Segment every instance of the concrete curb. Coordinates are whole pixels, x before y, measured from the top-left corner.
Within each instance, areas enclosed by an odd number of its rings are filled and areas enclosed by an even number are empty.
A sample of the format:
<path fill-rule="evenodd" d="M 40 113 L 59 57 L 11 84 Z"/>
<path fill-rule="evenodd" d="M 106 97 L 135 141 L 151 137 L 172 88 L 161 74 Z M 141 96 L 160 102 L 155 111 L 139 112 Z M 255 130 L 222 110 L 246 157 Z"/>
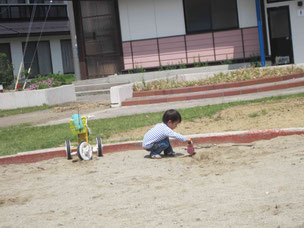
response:
<path fill-rule="evenodd" d="M 211 143 L 215 144 L 226 143 L 248 143 L 260 140 L 268 140 L 279 136 L 298 135 L 304 135 L 304 128 L 285 128 L 283 129 L 260 130 L 256 131 L 243 131 L 229 132 L 215 133 L 192 135 L 190 136 L 193 140 L 195 144 Z M 17 164 L 21 164 L 37 162 L 50 159 L 57 157 L 66 157 L 66 153 L 64 147 L 60 148 L 57 148 L 38 151 L 30 152 L 25 152 L 14 155 L 0 157 L 0 165 Z M 110 144 L 103 145 L 103 154 L 115 152 L 119 152 L 129 150 L 142 150 L 141 141 L 131 141 L 129 142 Z M 176 140 L 172 140 L 172 146 L 184 146 L 185 144 L 181 142 Z"/>

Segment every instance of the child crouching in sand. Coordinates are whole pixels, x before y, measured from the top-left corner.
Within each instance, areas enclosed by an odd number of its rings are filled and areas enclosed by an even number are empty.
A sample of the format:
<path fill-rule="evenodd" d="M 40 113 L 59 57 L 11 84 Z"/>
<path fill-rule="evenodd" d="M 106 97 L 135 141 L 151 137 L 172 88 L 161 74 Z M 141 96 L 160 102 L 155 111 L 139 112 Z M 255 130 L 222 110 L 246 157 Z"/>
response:
<path fill-rule="evenodd" d="M 174 156 L 175 154 L 170 144 L 169 137 L 175 138 L 183 142 L 187 142 L 191 145 L 193 144 L 192 139 L 187 137 L 173 131 L 182 120 L 180 113 L 174 109 L 170 109 L 165 112 L 162 119 L 163 122 L 157 124 L 145 134 L 142 145 L 144 149 L 150 152 L 150 157 L 153 159 L 161 159 L 160 153 L 163 151 L 166 156 Z"/>

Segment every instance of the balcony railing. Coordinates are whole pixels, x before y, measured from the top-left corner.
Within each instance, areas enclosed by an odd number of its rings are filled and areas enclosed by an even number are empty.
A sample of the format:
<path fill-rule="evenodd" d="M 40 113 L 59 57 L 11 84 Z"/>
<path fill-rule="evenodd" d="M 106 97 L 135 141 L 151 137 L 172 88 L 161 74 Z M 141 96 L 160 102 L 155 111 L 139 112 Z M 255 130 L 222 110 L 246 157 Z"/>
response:
<path fill-rule="evenodd" d="M 35 6 L 33 5 L 5 5 L 0 4 L 0 22 L 13 21 L 23 21 L 30 20 L 32 13 L 33 10 Z M 49 5 L 43 4 L 45 5 L 37 5 L 36 8 L 34 17 L 34 21 L 45 20 L 49 7 L 50 7 L 50 9 L 48 15 L 48 20 L 68 20 L 67 8 L 66 5 Z"/>

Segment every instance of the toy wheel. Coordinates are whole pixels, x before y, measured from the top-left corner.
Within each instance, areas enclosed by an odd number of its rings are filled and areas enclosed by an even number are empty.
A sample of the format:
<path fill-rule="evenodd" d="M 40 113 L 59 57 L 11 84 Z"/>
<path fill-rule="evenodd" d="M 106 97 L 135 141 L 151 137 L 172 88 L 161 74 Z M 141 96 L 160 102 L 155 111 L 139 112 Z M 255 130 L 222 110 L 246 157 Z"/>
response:
<path fill-rule="evenodd" d="M 82 141 L 78 146 L 77 150 L 77 154 L 80 159 L 83 160 L 91 160 L 92 158 L 92 149 L 90 145 L 91 144 L 87 144 L 86 141 Z"/>
<path fill-rule="evenodd" d="M 99 157 L 103 156 L 102 151 L 102 141 L 100 137 L 98 137 L 96 138 L 97 144 L 97 154 Z"/>
<path fill-rule="evenodd" d="M 65 148 L 66 152 L 67 160 L 71 160 L 72 158 L 71 151 L 71 147 L 70 142 L 71 141 L 67 140 L 65 142 Z"/>

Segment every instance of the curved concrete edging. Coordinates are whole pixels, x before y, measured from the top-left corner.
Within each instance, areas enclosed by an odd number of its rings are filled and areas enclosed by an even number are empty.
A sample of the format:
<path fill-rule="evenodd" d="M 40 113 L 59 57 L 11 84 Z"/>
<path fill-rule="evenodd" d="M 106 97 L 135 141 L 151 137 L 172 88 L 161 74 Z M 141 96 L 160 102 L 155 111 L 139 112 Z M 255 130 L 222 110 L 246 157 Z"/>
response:
<path fill-rule="evenodd" d="M 193 135 L 190 136 L 193 140 L 195 144 L 211 143 L 215 144 L 226 143 L 248 143 L 260 140 L 268 140 L 279 136 L 298 135 L 304 135 L 304 128 L 285 128 L 283 129 L 260 130 L 256 131 L 241 131 L 231 132 L 213 133 Z M 66 157 L 66 153 L 64 148 L 55 148 L 41 151 L 18 153 L 20 154 L 0 157 L 0 165 L 13 164 L 18 164 L 31 163 L 49 159 L 57 157 Z M 110 144 L 103 145 L 103 152 L 104 154 L 129 150 L 141 150 L 142 141 L 131 141 L 129 142 Z M 181 142 L 176 140 L 172 140 L 172 146 L 184 146 L 185 144 Z"/>
<path fill-rule="evenodd" d="M 191 80 L 189 81 L 205 78 L 219 72 L 226 72 L 236 70 L 243 67 L 249 67 L 251 63 L 239 63 L 233 64 L 212 66 L 193 68 L 181 69 L 160 71 L 140 73 L 138 73 L 127 75 L 122 75 L 120 82 L 130 83 L 120 86 L 114 86 L 110 88 L 110 93 L 111 107 L 120 107 L 122 102 L 128 99 L 133 97 L 133 83 L 142 81 L 149 82 L 166 78 L 174 78 L 178 77 L 181 80 Z M 111 76 L 104 79 L 110 82 L 117 82 L 119 77 L 117 76 Z"/>
<path fill-rule="evenodd" d="M 296 87 L 300 87 L 304 86 L 303 73 L 298 74 L 294 74 L 278 77 L 279 80 L 273 78 L 265 79 L 258 81 L 254 80 L 216 85 L 215 87 L 222 88 L 216 91 L 212 86 L 205 91 L 196 91 L 200 93 L 192 94 L 192 91 L 188 91 L 187 92 L 188 88 L 173 89 L 171 90 L 172 94 L 179 94 L 179 95 L 171 97 L 165 94 L 161 97 L 157 97 L 157 95 L 153 95 L 153 97 L 148 97 L 148 100 L 144 97 L 136 97 L 141 99 L 131 100 L 133 99 L 127 100 L 122 102 L 122 106 L 126 106 L 139 105 L 160 103 L 181 101 L 190 100 L 194 100 L 212 98 L 224 97 L 240 95 L 256 93 L 278 90 L 287 89 Z M 189 87 L 189 90 L 196 90 L 196 88 Z M 285 77 L 283 81 L 282 77 Z M 248 86 L 244 85 L 248 83 Z"/>
<path fill-rule="evenodd" d="M 150 96 L 167 95 L 185 93 L 198 92 L 222 89 L 241 87 L 261 84 L 274 82 L 278 82 L 293 79 L 304 77 L 304 72 L 299 72 L 297 73 L 289 74 L 281 76 L 272 77 L 264 78 L 252 79 L 243 81 L 220 83 L 212 85 L 193 86 L 189 87 L 174 88 L 168 89 L 157 90 L 145 91 L 141 91 L 133 92 L 133 97 L 141 97 Z"/>
<path fill-rule="evenodd" d="M 234 71 L 241 67 L 241 65 L 233 66 L 238 64 L 227 65 L 229 66 L 227 70 L 222 69 L 218 66 L 215 70 L 209 71 L 205 71 L 204 66 L 203 69 L 199 68 L 200 72 L 192 73 L 186 71 L 182 73 L 180 71 L 176 71 L 176 73 L 172 75 L 168 75 L 162 78 L 178 78 L 181 80 L 193 81 L 203 79 L 207 77 L 211 77 L 215 74 L 221 72 L 226 73 L 224 72 Z M 125 100 L 133 98 L 133 85 L 134 81 L 130 82 L 130 84 L 126 84 L 123 86 L 119 86 L 111 87 L 110 92 L 111 107 L 120 107 Z M 272 69 L 275 68 L 294 67 L 292 66 L 303 68 L 304 64 L 290 64 L 292 65 L 272 66 L 266 68 Z M 146 74 L 141 74 L 142 80 L 146 80 L 145 83 L 152 81 L 162 79 L 161 77 L 153 77 L 149 78 L 143 76 Z M 233 87 L 238 86 L 246 86 L 242 83 L 238 84 L 231 83 L 233 84 L 228 85 Z M 148 74 L 152 75 L 156 72 L 150 72 Z M 273 90 L 275 88 L 268 88 L 269 90 Z M 262 81 L 259 83 L 266 83 Z M 161 102 L 168 102 L 162 100 Z M 142 104 L 146 104 L 144 101 Z M 184 92 L 183 90 L 179 92 Z M 203 98 L 198 98 L 201 99 Z"/>

